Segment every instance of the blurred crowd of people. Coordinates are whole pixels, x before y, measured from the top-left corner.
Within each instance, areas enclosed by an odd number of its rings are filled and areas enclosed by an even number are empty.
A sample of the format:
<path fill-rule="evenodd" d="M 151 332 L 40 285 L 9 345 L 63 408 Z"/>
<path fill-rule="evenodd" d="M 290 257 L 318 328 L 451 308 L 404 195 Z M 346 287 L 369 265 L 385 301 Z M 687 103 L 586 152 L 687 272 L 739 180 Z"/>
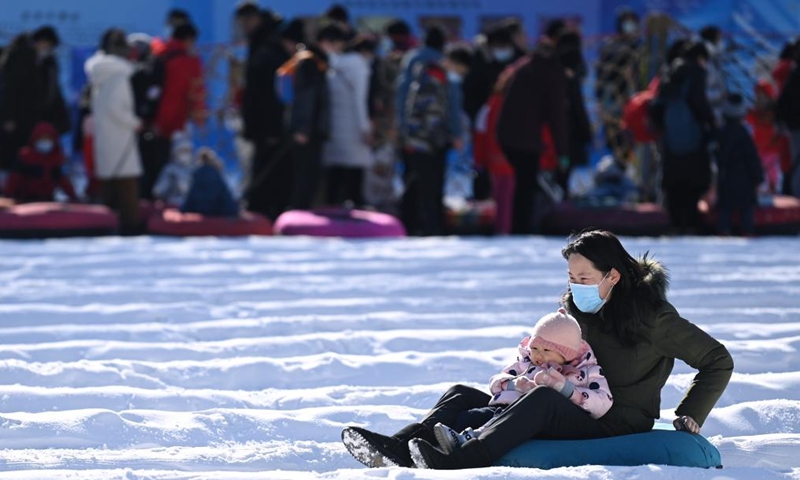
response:
<path fill-rule="evenodd" d="M 283 211 L 329 205 L 375 208 L 399 215 L 411 235 L 438 235 L 446 231 L 443 201 L 448 154 L 474 158 L 474 196 L 494 199 L 496 233 L 536 233 L 536 211 L 540 203 L 597 196 L 621 201 L 658 199 L 645 184 L 660 177 L 659 188 L 676 233 L 696 233 L 702 226 L 697 202 L 713 190 L 722 234 L 732 232 L 732 212 L 739 211 L 742 233 L 752 233 L 752 218 L 759 193 L 800 194 L 800 83 L 798 43 L 788 42 L 770 77 L 757 80 L 752 106 L 746 103 L 744 92 L 731 91 L 722 66 L 726 37 L 715 25 L 676 39 L 664 53 L 655 77 L 647 73 L 641 20 L 635 12 L 625 9 L 618 14 L 616 31 L 601 44 L 593 91 L 598 107 L 598 118 L 610 154 L 601 161 L 591 189 L 579 191 L 572 187 L 578 169 L 586 169 L 594 133 L 584 96 L 584 82 L 591 72 L 584 59 L 581 30 L 561 19 L 552 20 L 530 45 L 521 22 L 511 18 L 492 23 L 472 44 L 452 41 L 442 26 L 428 26 L 418 41 L 405 21 L 393 20 L 381 31 L 356 31 L 345 7 L 335 4 L 318 19 L 287 19 L 252 2 L 241 3 L 232 14 L 246 41 L 248 50 L 239 76 L 232 65 L 230 101 L 245 184 L 232 191 L 224 176 L 223 163 L 211 149 L 196 149 L 187 126 L 203 129 L 209 117 L 202 64 L 195 50 L 199 33 L 187 11 L 176 9 L 168 13 L 169 35 L 163 39 L 113 28 L 103 34 L 96 53 L 84 64 L 88 79 L 75 128 L 58 83 L 58 66 L 52 52 L 59 44 L 58 34 L 51 26 L 18 36 L 0 55 L 0 171 L 8 171 L 2 193 L 22 201 L 52 200 L 57 188 L 72 200 L 101 201 L 118 212 L 124 232 L 137 232 L 139 199 L 157 200 L 205 215 L 237 215 L 242 207 L 276 219 Z M 89 180 L 86 190 L 77 193 L 62 170 L 65 160 L 59 137 L 74 129 L 74 150 L 82 152 Z M 649 166 L 642 168 L 642 145 L 656 146 Z M 402 170 L 402 189 L 395 188 L 396 171 Z"/>

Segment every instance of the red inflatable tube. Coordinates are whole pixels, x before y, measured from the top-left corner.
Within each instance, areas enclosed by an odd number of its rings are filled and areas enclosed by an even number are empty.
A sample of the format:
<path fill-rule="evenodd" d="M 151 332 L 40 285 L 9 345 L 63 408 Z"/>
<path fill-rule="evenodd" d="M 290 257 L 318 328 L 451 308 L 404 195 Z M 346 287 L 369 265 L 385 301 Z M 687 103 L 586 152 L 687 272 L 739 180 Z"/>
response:
<path fill-rule="evenodd" d="M 0 211 L 0 238 L 50 238 L 80 236 L 93 236 L 114 234 L 119 226 L 118 217 L 107 207 L 100 205 L 69 204 L 53 202 L 40 202 L 14 205 Z"/>
<path fill-rule="evenodd" d="M 275 233 L 283 235 L 300 235 L 351 238 L 401 237 L 406 236 L 405 228 L 397 218 L 384 213 L 352 209 L 336 208 L 323 208 L 308 211 L 304 210 L 294 210 L 286 212 L 279 216 L 275 224 Z"/>
<path fill-rule="evenodd" d="M 154 213 L 147 222 L 147 230 L 150 234 L 157 235 L 186 237 L 191 236 L 229 236 L 272 235 L 272 224 L 266 217 L 250 212 L 244 212 L 238 217 L 233 218 L 227 217 L 208 217 L 194 213 L 183 213 L 176 209 L 167 209 L 160 213 Z"/>

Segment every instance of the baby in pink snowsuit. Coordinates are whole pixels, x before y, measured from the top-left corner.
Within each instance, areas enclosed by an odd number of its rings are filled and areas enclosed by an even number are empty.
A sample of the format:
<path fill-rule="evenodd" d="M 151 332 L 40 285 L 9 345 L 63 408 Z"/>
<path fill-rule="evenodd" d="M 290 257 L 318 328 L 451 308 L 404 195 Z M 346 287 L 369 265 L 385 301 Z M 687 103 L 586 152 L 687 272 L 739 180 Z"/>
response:
<path fill-rule="evenodd" d="M 579 323 L 562 308 L 539 319 L 530 337 L 525 337 L 518 346 L 519 355 L 516 361 L 491 378 L 489 388 L 493 396 L 488 405 L 495 415 L 527 393 L 537 387 L 552 388 L 571 400 L 577 406 L 583 409 L 593 418 L 600 418 L 611 408 L 613 401 L 607 382 L 591 348 L 582 338 Z M 445 425 L 439 423 L 433 428 L 441 448 L 448 453 L 470 439 L 478 437 L 483 428 L 492 422 L 492 418 L 477 430 L 467 427 L 460 433 Z"/>

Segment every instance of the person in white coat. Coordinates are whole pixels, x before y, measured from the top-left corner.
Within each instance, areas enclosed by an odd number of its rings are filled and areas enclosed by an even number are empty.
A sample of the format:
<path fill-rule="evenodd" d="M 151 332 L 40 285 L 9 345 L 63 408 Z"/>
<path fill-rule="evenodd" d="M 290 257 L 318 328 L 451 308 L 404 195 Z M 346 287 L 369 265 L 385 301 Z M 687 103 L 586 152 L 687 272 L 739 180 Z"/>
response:
<path fill-rule="evenodd" d="M 357 38 L 347 53 L 330 55 L 330 68 L 328 72 L 328 84 L 331 109 L 331 132 L 328 141 L 324 144 L 322 157 L 326 180 L 326 204 L 333 205 L 349 202 L 355 205 L 363 205 L 363 187 L 364 171 L 373 166 L 373 154 L 371 144 L 372 129 L 368 111 L 368 102 L 372 55 L 376 46 L 373 40 L 366 38 Z"/>
<path fill-rule="evenodd" d="M 125 32 L 119 29 L 111 29 L 104 33 L 99 51 L 86 61 L 85 68 L 91 87 L 91 104 L 94 122 L 95 175 L 102 183 L 102 197 L 104 203 L 120 215 L 120 231 L 124 234 L 136 233 L 140 222 L 138 213 L 139 191 L 138 182 L 143 170 L 137 144 L 136 133 L 142 123 L 134 113 L 134 98 L 130 79 L 135 67 L 126 59 L 128 48 Z"/>

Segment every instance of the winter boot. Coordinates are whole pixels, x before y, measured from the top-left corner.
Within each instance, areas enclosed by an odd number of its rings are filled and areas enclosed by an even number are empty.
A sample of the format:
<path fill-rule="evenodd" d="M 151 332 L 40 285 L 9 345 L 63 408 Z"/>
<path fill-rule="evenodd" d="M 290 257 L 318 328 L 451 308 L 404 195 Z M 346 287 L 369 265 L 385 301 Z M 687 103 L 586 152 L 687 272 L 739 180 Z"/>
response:
<path fill-rule="evenodd" d="M 434 427 L 434 433 L 440 449 L 446 453 L 450 453 L 455 449 L 460 448 L 462 444 L 466 443 L 467 441 L 477 437 L 472 428 L 468 427 L 461 433 L 441 423 L 437 423 Z"/>
<path fill-rule="evenodd" d="M 493 462 L 488 452 L 479 439 L 473 439 L 466 442 L 459 448 L 448 454 L 440 450 L 424 440 L 420 439 L 413 439 L 408 443 L 412 460 L 417 468 L 450 470 L 472 468 L 479 468 L 491 466 Z"/>
<path fill-rule="evenodd" d="M 342 441 L 349 452 L 356 460 L 369 467 L 376 468 L 388 466 L 415 467 L 411 459 L 407 441 L 413 438 L 421 438 L 431 441 L 435 441 L 434 435 L 428 428 L 421 424 L 411 424 L 392 436 L 386 436 L 358 427 L 346 427 L 342 433 Z"/>

